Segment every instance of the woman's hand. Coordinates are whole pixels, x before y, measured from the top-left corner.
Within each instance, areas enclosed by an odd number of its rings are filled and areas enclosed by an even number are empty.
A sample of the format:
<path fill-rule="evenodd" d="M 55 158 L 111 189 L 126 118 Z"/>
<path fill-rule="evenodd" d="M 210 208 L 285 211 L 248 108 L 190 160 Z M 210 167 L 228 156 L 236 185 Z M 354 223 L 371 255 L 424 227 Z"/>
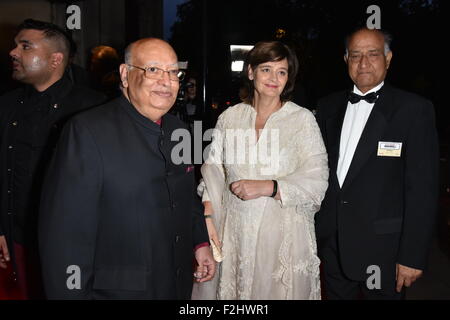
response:
<path fill-rule="evenodd" d="M 274 185 L 272 180 L 239 180 L 234 182 L 229 186 L 233 194 L 234 194 L 239 198 L 243 200 L 247 200 L 256 199 L 260 197 L 265 196 L 270 197 L 273 192 Z"/>
<path fill-rule="evenodd" d="M 208 232 L 209 238 L 209 239 L 213 241 L 215 245 L 219 248 L 221 248 L 222 245 L 220 240 L 219 239 L 217 231 L 211 218 L 206 218 L 206 224 Z"/>
<path fill-rule="evenodd" d="M 215 245 L 220 248 L 221 247 L 221 243 L 219 239 L 217 231 L 211 217 L 206 217 L 208 218 L 205 218 L 207 228 L 209 237 L 210 240 L 214 241 Z M 212 204 L 210 201 L 204 201 L 203 204 L 205 208 L 204 214 L 207 216 L 211 216 L 213 215 L 213 211 Z"/>

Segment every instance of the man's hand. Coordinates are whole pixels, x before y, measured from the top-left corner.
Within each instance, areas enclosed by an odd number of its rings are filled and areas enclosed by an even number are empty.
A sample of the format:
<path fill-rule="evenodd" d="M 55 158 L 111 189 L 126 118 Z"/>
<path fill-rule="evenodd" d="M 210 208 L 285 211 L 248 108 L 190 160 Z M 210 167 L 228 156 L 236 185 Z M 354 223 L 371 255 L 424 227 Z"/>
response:
<path fill-rule="evenodd" d="M 269 180 L 239 180 L 232 183 L 230 187 L 231 191 L 239 198 L 243 200 L 247 200 L 256 199 L 262 196 L 266 196 L 268 197 L 272 195 L 274 186 L 273 185 L 273 181 Z"/>
<path fill-rule="evenodd" d="M 7 268 L 7 264 L 6 263 L 10 261 L 10 257 L 6 240 L 6 237 L 4 236 L 0 236 L 0 267 L 5 269 Z"/>
<path fill-rule="evenodd" d="M 423 271 L 418 269 L 416 269 L 401 265 L 402 264 L 397 264 L 396 267 L 396 279 L 397 283 L 396 288 L 397 292 L 401 292 L 403 286 L 408 287 L 420 277 L 422 276 Z"/>
<path fill-rule="evenodd" d="M 209 246 L 205 246 L 200 248 L 195 251 L 195 257 L 198 264 L 196 272 L 194 272 L 194 276 L 197 282 L 205 282 L 210 280 L 214 277 L 216 266 L 216 264 L 212 254 Z"/>

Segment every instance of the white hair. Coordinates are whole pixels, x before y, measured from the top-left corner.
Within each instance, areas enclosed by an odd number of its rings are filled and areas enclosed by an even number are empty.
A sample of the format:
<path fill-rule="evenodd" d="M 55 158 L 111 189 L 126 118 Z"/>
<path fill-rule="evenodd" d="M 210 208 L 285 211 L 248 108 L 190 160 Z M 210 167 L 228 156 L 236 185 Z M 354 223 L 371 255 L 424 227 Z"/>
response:
<path fill-rule="evenodd" d="M 386 55 L 391 51 L 392 35 L 385 31 L 380 29 L 377 29 L 378 32 L 380 32 L 384 39 L 384 55 Z M 348 57 L 348 47 L 350 38 L 356 33 L 362 30 L 369 30 L 366 28 L 361 28 L 357 30 L 356 30 L 346 37 L 345 42 L 345 47 L 346 51 L 345 52 L 345 56 Z"/>
<path fill-rule="evenodd" d="M 135 43 L 130 43 L 126 48 L 124 52 L 124 61 L 126 65 L 132 64 L 132 48 L 134 44 Z"/>

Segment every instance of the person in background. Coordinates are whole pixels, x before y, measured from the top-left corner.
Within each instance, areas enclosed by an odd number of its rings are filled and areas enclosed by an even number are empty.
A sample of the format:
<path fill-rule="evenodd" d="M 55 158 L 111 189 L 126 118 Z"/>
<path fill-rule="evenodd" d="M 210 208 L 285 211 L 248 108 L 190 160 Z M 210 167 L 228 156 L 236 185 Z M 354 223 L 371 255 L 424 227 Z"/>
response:
<path fill-rule="evenodd" d="M 195 120 L 201 119 L 201 107 L 200 102 L 197 96 L 197 80 L 193 77 L 187 77 L 186 88 L 185 100 L 186 106 L 186 113 L 189 122 L 193 122 Z"/>
<path fill-rule="evenodd" d="M 92 86 L 97 90 L 104 93 L 109 99 L 115 98 L 121 95 L 119 69 L 120 61 L 119 56 L 116 50 L 109 46 L 97 46 L 91 50 L 91 57 L 89 69 L 91 77 Z"/>
<path fill-rule="evenodd" d="M 12 78 L 24 85 L 0 97 L 0 266 L 0 291 L 7 291 L 0 295 L 17 299 L 36 299 L 43 298 L 39 258 L 37 247 L 37 226 L 39 202 L 43 178 L 64 123 L 74 114 L 103 102 L 105 96 L 79 85 L 73 85 L 65 71 L 69 61 L 70 42 L 64 30 L 51 23 L 28 19 L 19 26 L 15 41 L 15 47 L 10 53 L 13 70 Z"/>

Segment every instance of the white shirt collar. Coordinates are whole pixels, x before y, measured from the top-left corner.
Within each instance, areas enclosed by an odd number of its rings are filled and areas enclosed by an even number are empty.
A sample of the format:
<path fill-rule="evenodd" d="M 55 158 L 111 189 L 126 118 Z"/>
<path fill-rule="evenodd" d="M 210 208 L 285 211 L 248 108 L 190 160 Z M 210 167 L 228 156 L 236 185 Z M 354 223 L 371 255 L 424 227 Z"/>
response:
<path fill-rule="evenodd" d="M 366 93 L 362 93 L 356 86 L 357 85 L 354 85 L 353 92 L 359 95 L 364 96 L 370 93 L 375 92 L 381 89 L 381 88 L 384 84 L 384 81 L 381 82 L 381 83 L 367 92 Z"/>

